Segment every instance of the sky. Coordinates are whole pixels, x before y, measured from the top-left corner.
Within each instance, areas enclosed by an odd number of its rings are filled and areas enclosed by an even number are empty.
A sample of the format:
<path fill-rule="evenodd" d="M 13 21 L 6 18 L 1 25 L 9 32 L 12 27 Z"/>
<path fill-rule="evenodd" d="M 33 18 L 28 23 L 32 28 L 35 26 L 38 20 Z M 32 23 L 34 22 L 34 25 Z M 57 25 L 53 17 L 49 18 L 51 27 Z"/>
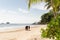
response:
<path fill-rule="evenodd" d="M 47 3 L 42 2 L 31 6 L 30 10 L 28 10 L 28 1 L 26 0 L 0 0 L 0 23 L 4 23 L 8 22 L 13 23 L 32 23 L 37 22 L 41 20 L 41 16 L 45 13 L 49 11 L 50 10 L 48 10 L 43 6 Z"/>

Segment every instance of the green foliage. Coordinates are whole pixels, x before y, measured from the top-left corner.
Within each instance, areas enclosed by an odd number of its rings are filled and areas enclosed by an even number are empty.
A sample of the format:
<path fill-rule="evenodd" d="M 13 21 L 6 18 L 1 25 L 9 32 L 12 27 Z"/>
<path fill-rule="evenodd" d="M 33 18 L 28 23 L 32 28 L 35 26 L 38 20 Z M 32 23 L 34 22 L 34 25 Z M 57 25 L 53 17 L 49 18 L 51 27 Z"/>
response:
<path fill-rule="evenodd" d="M 49 13 L 45 13 L 45 14 L 41 16 L 41 20 L 37 23 L 40 24 L 48 24 L 54 16 L 52 12 L 47 12 Z M 56 14 L 60 16 L 60 13 Z"/>
<path fill-rule="evenodd" d="M 53 18 L 50 22 L 49 24 L 48 22 L 47 28 L 42 30 L 42 32 L 41 36 L 45 38 L 45 37 L 50 38 L 57 40 L 60 40 L 60 16 L 58 15 L 56 19 Z"/>
<path fill-rule="evenodd" d="M 47 31 L 45 29 L 41 29 L 42 31 L 42 32 L 41 36 L 45 38 L 47 37 Z"/>
<path fill-rule="evenodd" d="M 41 22 L 39 23 L 43 24 L 46 24 L 50 22 L 53 17 L 53 14 L 49 12 L 50 13 L 47 13 L 41 16 Z"/>

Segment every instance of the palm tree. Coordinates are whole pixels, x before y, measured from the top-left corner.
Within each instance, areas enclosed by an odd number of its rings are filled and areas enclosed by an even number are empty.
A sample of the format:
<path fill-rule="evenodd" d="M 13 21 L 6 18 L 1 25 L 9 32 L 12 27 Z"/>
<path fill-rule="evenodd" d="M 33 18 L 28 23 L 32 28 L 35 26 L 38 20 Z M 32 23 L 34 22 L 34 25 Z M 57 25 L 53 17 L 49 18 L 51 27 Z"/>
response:
<path fill-rule="evenodd" d="M 48 26 L 47 26 L 46 30 L 44 29 L 42 30 L 42 35 L 43 37 L 48 37 L 49 38 L 57 39 L 60 40 L 60 36 L 59 35 L 60 35 L 60 29 L 59 28 L 60 28 L 60 26 L 59 25 L 60 23 L 59 22 L 60 22 L 59 18 L 60 19 L 60 17 L 58 18 L 56 17 L 57 16 L 57 13 L 60 10 L 60 0 L 42 0 L 43 1 L 46 2 L 46 5 L 48 10 L 50 7 L 52 7 L 52 10 L 54 15 L 54 19 L 51 22 L 49 22 Z M 29 0 L 29 4 L 28 5 L 29 6 L 29 9 L 31 5 L 42 1 L 41 0 Z M 56 23 L 58 23 L 56 27 Z M 55 20 L 54 19 L 55 19 Z M 59 21 L 58 21 L 59 20 Z"/>
<path fill-rule="evenodd" d="M 58 9 L 57 8 L 60 4 L 60 0 L 29 0 L 28 7 L 30 8 L 31 5 L 42 1 L 46 2 L 47 9 L 49 9 L 51 6 L 54 14 L 54 18 L 56 18 L 57 13 Z"/>

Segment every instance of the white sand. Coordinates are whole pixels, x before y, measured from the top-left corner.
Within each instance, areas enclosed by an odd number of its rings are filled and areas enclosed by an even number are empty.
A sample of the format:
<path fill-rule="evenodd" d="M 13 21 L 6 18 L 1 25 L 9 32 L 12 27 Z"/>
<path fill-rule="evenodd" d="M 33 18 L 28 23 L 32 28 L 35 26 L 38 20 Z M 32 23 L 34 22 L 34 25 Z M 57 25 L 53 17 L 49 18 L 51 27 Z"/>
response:
<path fill-rule="evenodd" d="M 41 33 L 40 29 L 42 28 L 46 28 L 46 25 L 36 25 L 33 27 L 31 27 L 31 31 L 27 31 L 23 28 L 13 29 L 9 29 L 7 32 L 7 30 L 3 32 L 0 32 L 0 40 L 37 40 L 35 39 L 40 40 L 49 40 L 47 38 L 45 39 L 46 38 L 41 38 Z"/>

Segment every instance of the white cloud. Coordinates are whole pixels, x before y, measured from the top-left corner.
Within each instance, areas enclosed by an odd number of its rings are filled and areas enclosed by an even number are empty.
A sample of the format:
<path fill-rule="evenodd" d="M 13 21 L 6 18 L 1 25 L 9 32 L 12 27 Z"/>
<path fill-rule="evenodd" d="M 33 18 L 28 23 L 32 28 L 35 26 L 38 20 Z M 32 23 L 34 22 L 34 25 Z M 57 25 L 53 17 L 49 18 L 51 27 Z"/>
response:
<path fill-rule="evenodd" d="M 42 10 L 46 10 L 46 6 L 45 8 L 43 4 L 43 6 L 41 5 L 36 5 L 32 6 L 32 8 Z"/>
<path fill-rule="evenodd" d="M 18 10 L 23 13 L 28 13 L 30 12 L 24 9 L 19 8 Z"/>
<path fill-rule="evenodd" d="M 20 10 L 20 11 L 7 10 L 3 9 L 2 11 L 0 8 L 0 23 L 4 23 L 8 22 L 15 23 L 32 23 L 36 21 L 36 18 L 32 17 L 33 16 L 26 14 L 28 15 L 22 14 L 25 13 L 30 13 L 28 11 L 21 9 Z M 21 13 L 22 11 L 23 13 Z M 38 19 L 37 18 L 37 20 L 38 20 Z"/>
<path fill-rule="evenodd" d="M 14 22 L 17 15 L 16 14 L 14 11 L 7 10 L 3 9 L 4 10 L 0 10 L 0 23 L 6 22 L 10 21 L 8 22 Z M 15 15 L 14 16 L 14 14 L 15 14 Z"/>

